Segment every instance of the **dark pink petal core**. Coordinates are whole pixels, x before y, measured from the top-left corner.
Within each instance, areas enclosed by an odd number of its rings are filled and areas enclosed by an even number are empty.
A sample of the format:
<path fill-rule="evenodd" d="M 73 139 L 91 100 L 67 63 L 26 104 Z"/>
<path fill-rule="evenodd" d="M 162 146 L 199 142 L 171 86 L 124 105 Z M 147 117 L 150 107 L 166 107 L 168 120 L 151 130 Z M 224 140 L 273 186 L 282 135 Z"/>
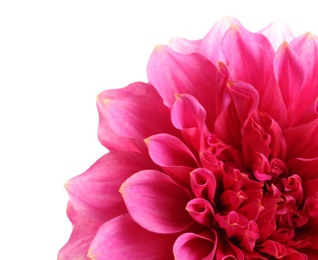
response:
<path fill-rule="evenodd" d="M 216 181 L 215 177 L 213 173 L 207 169 L 203 168 L 198 168 L 196 169 L 190 173 L 190 182 L 192 190 L 195 196 L 200 198 L 204 198 L 210 201 L 210 203 L 214 204 L 214 196 L 217 184 Z"/>
<path fill-rule="evenodd" d="M 265 240 L 260 246 L 259 250 L 260 252 L 268 254 L 270 256 L 275 258 L 276 259 L 281 259 L 286 255 L 287 251 L 286 247 L 283 245 L 277 242 L 270 240 Z"/>
<path fill-rule="evenodd" d="M 194 220 L 202 225 L 209 227 L 212 227 L 214 222 L 214 211 L 210 203 L 206 200 L 202 198 L 196 198 L 191 200 L 190 200 L 186 206 L 186 209 Z"/>
<path fill-rule="evenodd" d="M 122 195 L 129 213 L 134 220 L 142 227 L 149 231 L 165 234 L 174 233 L 181 231 L 188 227 L 193 222 L 189 214 L 185 209 L 190 197 L 187 191 L 178 185 L 167 175 L 161 172 L 153 170 L 145 170 L 134 174 L 123 183 L 120 189 Z"/>

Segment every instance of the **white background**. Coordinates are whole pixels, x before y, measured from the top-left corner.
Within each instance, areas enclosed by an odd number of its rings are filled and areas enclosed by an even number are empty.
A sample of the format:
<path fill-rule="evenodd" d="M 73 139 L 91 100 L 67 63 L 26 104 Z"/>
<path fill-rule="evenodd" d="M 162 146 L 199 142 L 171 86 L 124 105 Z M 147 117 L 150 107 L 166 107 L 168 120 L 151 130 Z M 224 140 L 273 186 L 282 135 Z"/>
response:
<path fill-rule="evenodd" d="M 123 87 L 134 81 L 146 81 L 146 65 L 151 52 L 156 44 L 164 44 L 171 36 L 178 36 L 190 39 L 202 38 L 220 17 L 229 15 L 238 18 L 249 31 L 258 31 L 274 20 L 286 21 L 296 36 L 308 31 L 318 34 L 318 19 L 314 1 L 236 1 L 188 1 L 184 0 L 156 1 L 102 1 L 86 0 L 25 1 L 1 0 L 0 5 L 0 201 L 0 259 L 21 259 L 44 260 L 56 259 L 57 251 L 67 242 L 71 229 L 65 210 L 68 198 L 63 185 L 70 178 L 84 171 L 107 150 L 97 141 L 97 124 L 98 120 L 95 102 L 97 94 L 105 89 Z"/>

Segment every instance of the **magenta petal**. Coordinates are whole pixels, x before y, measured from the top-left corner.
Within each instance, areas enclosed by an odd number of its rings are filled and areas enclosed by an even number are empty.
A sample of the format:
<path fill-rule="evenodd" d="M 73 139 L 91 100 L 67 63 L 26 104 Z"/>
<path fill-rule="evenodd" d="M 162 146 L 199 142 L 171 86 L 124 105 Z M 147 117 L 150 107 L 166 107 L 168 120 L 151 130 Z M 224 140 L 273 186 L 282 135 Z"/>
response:
<path fill-rule="evenodd" d="M 316 158 L 307 159 L 303 158 L 294 158 L 287 163 L 290 173 L 300 175 L 303 180 L 309 180 L 314 179 L 318 177 L 316 171 L 318 168 L 318 157 L 314 157 Z"/>
<path fill-rule="evenodd" d="M 125 88 L 112 90 L 107 90 L 103 92 L 98 96 L 97 105 L 100 117 L 99 132 L 99 138 L 101 143 L 111 150 L 132 150 L 130 146 L 136 147 L 136 149 L 142 149 L 144 145 L 143 140 L 147 137 L 154 134 L 162 132 L 172 133 L 176 133 L 170 121 L 170 112 L 163 104 L 159 95 L 151 85 L 140 82 L 131 84 Z M 154 124 L 148 123 L 150 122 L 157 122 Z"/>
<path fill-rule="evenodd" d="M 291 147 L 287 151 L 287 158 L 299 157 L 308 158 L 313 158 L 318 157 L 318 137 L 317 133 L 318 127 L 318 117 L 316 119 L 308 123 L 294 127 L 289 128 L 284 131 L 286 142 L 287 147 Z M 295 142 L 295 140 L 299 140 L 301 138 L 299 142 Z"/>
<path fill-rule="evenodd" d="M 100 228 L 91 244 L 88 256 L 92 259 L 104 260 L 121 259 L 137 260 L 146 259 L 152 260 L 173 259 L 172 250 L 173 244 L 178 235 L 166 235 L 158 234 L 145 230 L 132 220 L 128 214 L 119 216 L 103 224 Z"/>
<path fill-rule="evenodd" d="M 244 123 L 252 114 L 257 108 L 259 100 L 258 92 L 257 92 L 253 86 L 245 82 L 237 81 L 229 81 L 228 84 L 229 91 L 233 101 L 236 108 L 236 111 L 242 125 L 244 124 Z"/>
<path fill-rule="evenodd" d="M 185 233 L 178 237 L 175 243 L 173 248 L 175 259 L 182 260 L 195 260 L 199 259 L 202 260 L 206 260 L 213 259 L 217 246 L 217 236 L 215 230 L 211 230 L 204 233 L 199 234 L 189 233 Z"/>
<path fill-rule="evenodd" d="M 153 51 L 148 64 L 147 72 L 150 83 L 154 86 L 163 99 L 165 105 L 171 107 L 175 100 L 175 94 L 183 94 L 185 93 L 194 96 L 205 109 L 207 111 L 214 111 L 213 102 L 211 102 L 211 97 L 218 96 L 218 92 L 213 91 L 218 88 L 220 83 L 220 73 L 213 64 L 202 56 L 196 53 L 190 54 L 180 54 L 165 46 L 159 46 Z M 208 114 L 209 122 L 212 126 L 214 122 L 214 118 Z"/>
<path fill-rule="evenodd" d="M 297 54 L 292 50 L 286 42 L 279 49 L 276 54 L 273 65 L 274 67 L 274 74 L 281 91 L 283 99 L 287 109 L 292 105 L 300 91 L 304 83 L 305 78 L 305 74 L 304 67 Z"/>
<path fill-rule="evenodd" d="M 70 260 L 79 259 L 87 260 L 91 259 L 87 257 L 88 250 L 92 240 L 94 237 L 98 229 L 103 222 L 92 219 L 86 218 L 82 218 L 78 220 L 73 229 L 71 236 L 69 240 L 60 250 L 58 254 L 58 260 Z"/>
<path fill-rule="evenodd" d="M 307 33 L 297 38 L 290 43 L 290 47 L 295 51 L 302 62 L 302 64 L 305 64 L 305 69 L 306 77 L 304 85 L 296 99 L 294 106 L 297 112 L 290 118 L 292 122 L 295 122 L 296 124 L 309 122 L 310 120 L 314 120 L 317 116 L 316 104 L 316 100 L 318 95 L 318 88 L 313 86 L 318 86 L 318 76 L 317 72 L 318 60 L 318 38 L 311 33 Z M 306 102 L 303 101 L 306 100 Z"/>
<path fill-rule="evenodd" d="M 129 177 L 136 172 L 145 169 L 155 169 L 156 165 L 153 164 L 150 159 L 138 153 L 130 152 L 111 152 L 102 157 L 84 173 L 68 181 L 65 186 L 69 194 L 71 204 L 79 214 L 104 221 L 111 219 L 116 216 L 127 212 L 126 208 L 121 195 L 118 190 L 123 182 Z"/>
<path fill-rule="evenodd" d="M 193 96 L 186 94 L 176 95 L 176 100 L 172 107 L 171 112 L 171 119 L 174 126 L 181 131 L 186 140 L 198 151 L 199 151 L 202 145 L 204 140 L 202 138 L 207 136 L 207 130 L 205 125 L 206 115 L 206 111 L 201 105 Z"/>
<path fill-rule="evenodd" d="M 184 144 L 181 140 L 174 136 L 166 134 L 156 134 L 158 135 L 151 136 L 145 140 L 148 148 L 150 157 L 156 164 L 160 166 L 177 182 L 182 185 L 186 185 L 189 184 L 189 174 L 193 169 L 197 167 L 198 163 L 195 157 L 188 147 Z"/>
<path fill-rule="evenodd" d="M 236 80 L 244 81 L 250 84 L 256 88 L 262 97 L 272 73 L 272 63 L 274 56 L 274 50 L 266 37 L 260 34 L 250 32 L 240 25 L 233 25 L 228 29 L 221 42 L 221 49 L 227 61 L 232 77 Z"/>
<path fill-rule="evenodd" d="M 214 218 L 214 211 L 211 204 L 206 200 L 202 198 L 196 198 L 189 201 L 189 202 L 186 207 L 186 209 L 194 220 L 202 225 L 209 227 L 212 227 Z"/>
<path fill-rule="evenodd" d="M 161 172 L 153 170 L 144 170 L 133 175 L 124 182 L 120 189 L 128 210 L 133 219 L 144 228 L 150 231 L 164 234 L 175 233 L 183 230 L 191 224 L 192 222 L 191 218 L 185 209 L 190 197 L 187 191 L 178 185 L 167 175 Z"/>
<path fill-rule="evenodd" d="M 214 197 L 217 185 L 216 180 L 216 179 L 213 173 L 207 169 L 203 168 L 196 168 L 195 170 L 190 173 L 190 181 L 191 187 L 193 192 L 196 197 L 203 198 L 208 200 L 212 203 L 214 203 Z"/>

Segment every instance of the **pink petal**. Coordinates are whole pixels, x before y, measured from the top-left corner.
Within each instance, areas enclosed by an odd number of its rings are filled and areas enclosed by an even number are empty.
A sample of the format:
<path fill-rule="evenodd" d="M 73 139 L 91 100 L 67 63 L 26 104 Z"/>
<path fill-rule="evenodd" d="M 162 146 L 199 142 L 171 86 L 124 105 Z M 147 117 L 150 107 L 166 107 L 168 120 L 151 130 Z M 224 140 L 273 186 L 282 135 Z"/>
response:
<path fill-rule="evenodd" d="M 296 174 L 300 175 L 303 180 L 309 180 L 314 179 L 318 177 L 318 175 L 316 171 L 318 168 L 318 157 L 314 157 L 316 158 L 307 159 L 303 158 L 294 158 L 287 162 L 288 167 L 291 174 Z"/>
<path fill-rule="evenodd" d="M 105 221 L 110 219 L 116 216 L 127 212 L 126 208 L 121 195 L 118 190 L 123 182 L 129 177 L 136 172 L 145 169 L 155 169 L 156 167 L 149 158 L 138 153 L 130 152 L 110 152 L 101 158 L 84 173 L 71 179 L 65 185 L 70 197 L 70 202 L 77 212 L 88 217 Z"/>
<path fill-rule="evenodd" d="M 204 38 L 202 41 L 201 45 L 199 47 L 199 53 L 210 60 L 213 64 L 218 64 L 216 63 L 221 62 L 226 63 L 226 59 L 223 54 L 222 50 L 220 48 L 220 43 L 224 35 L 229 28 L 236 25 L 241 26 L 240 22 L 234 18 L 230 17 L 224 17 L 218 21 Z"/>
<path fill-rule="evenodd" d="M 317 133 L 318 127 L 318 117 L 315 120 L 305 124 L 298 126 L 286 129 L 284 133 L 286 140 L 286 146 L 289 147 L 287 154 L 287 158 L 301 157 L 306 158 L 311 158 L 318 157 L 318 137 Z"/>
<path fill-rule="evenodd" d="M 189 213 L 192 218 L 202 225 L 209 227 L 213 226 L 214 215 L 214 211 L 211 204 L 206 200 L 202 198 L 195 198 L 188 202 L 186 209 Z"/>
<path fill-rule="evenodd" d="M 182 94 L 186 93 L 195 97 L 204 108 L 208 111 L 213 111 L 213 102 L 211 102 L 211 98 L 215 95 L 214 89 L 218 87 L 220 75 L 217 69 L 212 63 L 199 54 L 180 54 L 165 46 L 158 46 L 153 52 L 149 60 L 147 72 L 150 83 L 155 87 L 163 99 L 166 106 L 171 107 L 175 100 L 175 94 Z M 209 117 L 209 112 L 208 113 L 208 118 L 207 122 L 214 123 L 214 119 Z"/>
<path fill-rule="evenodd" d="M 195 170 L 190 173 L 190 182 L 192 190 L 195 196 L 199 198 L 203 198 L 209 200 L 213 205 L 214 201 L 214 197 L 217 185 L 215 176 L 212 172 L 205 168 L 196 168 Z"/>
<path fill-rule="evenodd" d="M 283 42 L 287 42 L 288 43 L 292 41 L 295 38 L 288 26 L 285 22 L 279 21 L 275 21 L 268 26 L 260 31 L 258 32 L 262 34 L 269 40 L 275 51 L 278 49 Z"/>
<path fill-rule="evenodd" d="M 207 131 L 205 123 L 206 117 L 206 112 L 199 102 L 192 96 L 187 94 L 176 95 L 176 100 L 172 107 L 171 112 L 171 120 L 174 126 L 181 131 L 185 139 L 198 151 L 199 151 L 204 141 L 204 137 L 207 137 Z"/>
<path fill-rule="evenodd" d="M 73 230 L 69 240 L 60 250 L 58 254 L 58 260 L 70 260 L 79 259 L 88 260 L 91 259 L 87 257 L 88 250 L 91 242 L 95 235 L 98 229 L 103 222 L 92 219 L 82 217 L 78 222 L 77 222 L 73 228 Z"/>
<path fill-rule="evenodd" d="M 317 65 L 318 67 L 318 41 L 317 37 L 311 33 L 308 33 L 294 39 L 290 44 L 290 47 L 293 49 L 300 59 L 305 66 L 305 71 L 306 77 L 304 85 L 299 94 L 296 98 L 295 102 L 294 107 L 297 112 L 290 118 L 293 123 L 297 124 L 309 122 L 317 117 L 316 101 L 318 94 L 318 88 L 312 86 L 317 86 L 318 84 Z M 306 102 L 303 101 L 306 100 Z"/>
<path fill-rule="evenodd" d="M 176 133 L 170 121 L 170 114 L 168 109 L 163 104 L 161 98 L 156 91 L 151 85 L 139 82 L 137 82 L 121 89 L 107 90 L 101 93 L 98 97 L 97 104 L 100 117 L 99 132 L 99 139 L 103 145 L 112 150 L 131 150 L 130 146 L 135 146 L 138 150 L 145 148 L 143 141 L 148 136 L 161 132 Z M 154 124 L 149 122 L 157 122 Z"/>
<path fill-rule="evenodd" d="M 124 182 L 120 189 L 128 210 L 133 219 L 144 228 L 150 231 L 164 234 L 175 233 L 183 230 L 191 224 L 192 222 L 191 218 L 185 209 L 190 197 L 187 191 L 178 185 L 168 176 L 158 171 L 152 170 L 144 170 L 133 175 Z"/>
<path fill-rule="evenodd" d="M 246 124 L 242 131 L 242 139 L 243 153 L 245 165 L 251 169 L 255 163 L 259 163 L 261 157 L 268 158 L 271 153 L 270 145 L 271 141 L 271 136 L 266 132 L 264 128 L 260 125 L 252 118 L 246 123 Z M 260 153 L 262 156 L 260 157 Z"/>
<path fill-rule="evenodd" d="M 286 247 L 283 245 L 275 241 L 270 240 L 266 240 L 260 245 L 259 250 L 259 251 L 267 254 L 273 257 L 275 257 L 275 259 L 280 259 L 284 257 L 286 255 L 287 251 Z"/>
<path fill-rule="evenodd" d="M 160 166 L 176 181 L 181 184 L 188 184 L 190 175 L 189 174 L 193 169 L 197 167 L 198 163 L 195 157 L 188 147 L 184 144 L 181 140 L 174 136 L 166 134 L 158 134 L 150 137 L 145 140 L 148 148 L 150 157 L 156 164 Z"/>
<path fill-rule="evenodd" d="M 241 123 L 242 126 L 246 120 L 248 120 L 252 113 L 256 111 L 258 105 L 259 99 L 258 93 L 257 92 L 254 87 L 249 84 L 245 82 L 237 81 L 229 81 L 228 84 L 229 92 L 232 98 L 232 100 L 236 108 L 236 111 Z"/>
<path fill-rule="evenodd" d="M 260 34 L 248 32 L 242 25 L 232 25 L 225 34 L 221 42 L 221 49 L 226 59 L 230 73 L 234 79 L 246 82 L 252 85 L 259 93 L 260 97 L 267 98 L 263 96 L 272 72 L 272 64 L 274 56 L 274 50 L 266 37 Z"/>
<path fill-rule="evenodd" d="M 284 102 L 287 109 L 292 105 L 300 91 L 304 83 L 305 79 L 305 74 L 304 67 L 297 54 L 291 49 L 287 43 L 284 43 L 278 50 L 275 56 L 274 63 L 273 62 L 274 70 L 274 74 L 281 91 Z"/>
<path fill-rule="evenodd" d="M 90 247 L 88 256 L 92 259 L 104 260 L 117 259 L 126 259 L 133 260 L 148 259 L 150 260 L 173 259 L 172 248 L 177 235 L 166 235 L 158 234 L 145 230 L 132 220 L 128 214 L 119 216 L 103 224 L 100 228 Z"/>
<path fill-rule="evenodd" d="M 196 53 L 198 53 L 198 49 L 202 41 L 203 40 L 189 40 L 182 38 L 170 38 L 168 43 L 167 44 L 168 47 L 177 52 L 185 54 Z"/>
<path fill-rule="evenodd" d="M 204 233 L 199 234 L 189 233 L 185 233 L 178 237 L 175 243 L 173 248 L 175 259 L 194 260 L 198 259 L 202 260 L 206 260 L 213 259 L 217 246 L 217 236 L 215 231 L 211 230 Z"/>

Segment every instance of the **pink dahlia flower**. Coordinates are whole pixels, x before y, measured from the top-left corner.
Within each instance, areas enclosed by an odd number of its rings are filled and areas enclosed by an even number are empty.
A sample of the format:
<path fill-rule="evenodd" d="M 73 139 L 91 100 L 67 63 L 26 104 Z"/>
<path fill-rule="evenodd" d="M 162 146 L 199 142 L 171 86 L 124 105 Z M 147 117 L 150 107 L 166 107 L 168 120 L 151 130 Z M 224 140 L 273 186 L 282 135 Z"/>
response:
<path fill-rule="evenodd" d="M 124 88 L 104 91 L 98 97 L 97 103 L 100 119 L 98 135 L 100 142 L 110 150 L 85 172 L 67 182 L 66 187 L 69 194 L 68 216 L 73 225 L 73 231 L 69 240 L 59 253 L 59 260 L 88 259 L 102 260 L 117 259 L 265 259 L 318 259 L 318 91 L 318 38 L 309 32 L 295 39 L 287 27 L 274 24 L 257 33 L 248 32 L 236 19 L 226 18 L 218 22 L 203 39 L 195 41 L 174 38 L 167 46 L 157 46 L 149 59 L 148 70 L 149 83 L 136 82 Z"/>

